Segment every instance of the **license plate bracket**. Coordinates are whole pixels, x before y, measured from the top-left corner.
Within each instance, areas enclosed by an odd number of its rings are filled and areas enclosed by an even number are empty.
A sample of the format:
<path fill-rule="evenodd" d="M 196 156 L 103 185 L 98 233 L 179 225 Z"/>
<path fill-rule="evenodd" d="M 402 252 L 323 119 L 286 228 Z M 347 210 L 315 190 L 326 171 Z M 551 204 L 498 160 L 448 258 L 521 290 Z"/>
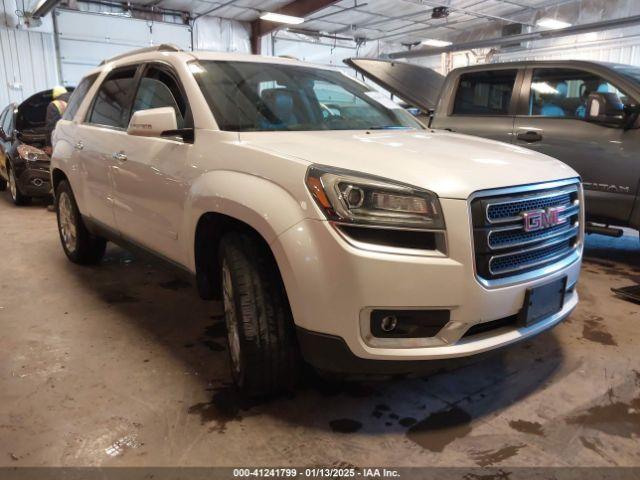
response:
<path fill-rule="evenodd" d="M 524 304 L 518 316 L 518 322 L 521 327 L 528 327 L 560 311 L 564 304 L 567 281 L 567 277 L 563 277 L 553 281 L 536 287 L 527 289 Z"/>

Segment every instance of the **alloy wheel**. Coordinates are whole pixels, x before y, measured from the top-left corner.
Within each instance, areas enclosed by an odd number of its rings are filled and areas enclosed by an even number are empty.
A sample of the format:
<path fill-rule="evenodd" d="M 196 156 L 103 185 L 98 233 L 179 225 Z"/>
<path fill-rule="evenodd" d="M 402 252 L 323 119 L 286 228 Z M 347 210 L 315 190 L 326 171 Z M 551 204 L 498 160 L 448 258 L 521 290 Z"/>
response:
<path fill-rule="evenodd" d="M 75 252 L 77 240 L 76 220 L 70 197 L 66 192 L 61 192 L 58 204 L 58 214 L 60 231 L 65 247 L 69 253 Z"/>
<path fill-rule="evenodd" d="M 12 169 L 9 169 L 9 183 L 10 193 L 13 201 L 15 202 L 17 199 L 17 184 L 14 173 Z"/>

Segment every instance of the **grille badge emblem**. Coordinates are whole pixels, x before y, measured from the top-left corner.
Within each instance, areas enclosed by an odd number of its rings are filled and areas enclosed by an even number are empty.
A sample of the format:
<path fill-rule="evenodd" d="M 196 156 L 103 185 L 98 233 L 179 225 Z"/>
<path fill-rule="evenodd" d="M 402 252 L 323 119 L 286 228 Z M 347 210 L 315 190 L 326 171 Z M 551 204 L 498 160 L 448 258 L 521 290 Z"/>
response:
<path fill-rule="evenodd" d="M 567 222 L 567 218 L 561 218 L 559 214 L 566 210 L 566 206 L 560 206 L 556 207 L 548 207 L 544 209 L 534 210 L 521 213 L 524 221 L 524 232 L 532 232 L 553 227 L 554 226 Z"/>

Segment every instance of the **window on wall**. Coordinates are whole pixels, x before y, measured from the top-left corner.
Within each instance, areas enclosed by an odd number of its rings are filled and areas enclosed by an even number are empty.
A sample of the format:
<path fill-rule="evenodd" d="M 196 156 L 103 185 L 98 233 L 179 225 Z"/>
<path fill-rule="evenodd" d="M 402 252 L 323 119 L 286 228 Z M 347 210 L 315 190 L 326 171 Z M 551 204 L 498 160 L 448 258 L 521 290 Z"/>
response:
<path fill-rule="evenodd" d="M 128 124 L 132 92 L 134 88 L 134 79 L 137 68 L 126 68 L 113 71 L 105 80 L 102 84 L 97 94 L 92 111 L 89 118 L 89 123 L 119 128 L 126 128 Z"/>
<path fill-rule="evenodd" d="M 622 103 L 626 103 L 627 97 L 613 85 L 597 75 L 585 71 L 570 69 L 536 69 L 533 73 L 529 103 L 529 115 L 562 118 L 585 118 L 587 99 L 591 93 L 607 93 L 615 95 Z"/>
<path fill-rule="evenodd" d="M 132 113 L 141 110 L 165 107 L 170 107 L 175 109 L 178 128 L 184 128 L 187 115 L 187 102 L 182 93 L 175 78 L 163 69 L 152 67 L 147 70 L 141 81 L 134 101 Z"/>
<path fill-rule="evenodd" d="M 508 115 L 513 90 L 518 70 L 498 70 L 494 71 L 474 72 L 461 75 L 455 99 L 453 111 L 454 114 L 477 115 Z"/>

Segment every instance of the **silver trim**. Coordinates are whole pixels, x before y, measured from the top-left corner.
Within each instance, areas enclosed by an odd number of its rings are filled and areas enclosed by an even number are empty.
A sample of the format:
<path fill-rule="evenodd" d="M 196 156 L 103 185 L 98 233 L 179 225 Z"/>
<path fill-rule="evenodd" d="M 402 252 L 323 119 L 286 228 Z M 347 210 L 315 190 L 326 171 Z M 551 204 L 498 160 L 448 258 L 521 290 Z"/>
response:
<path fill-rule="evenodd" d="M 581 259 L 584 240 L 584 208 L 579 209 L 579 229 L 576 244 L 572 252 L 565 258 L 555 263 L 530 271 L 497 279 L 485 279 L 478 274 L 476 264 L 476 256 L 474 242 L 472 242 L 473 263 L 474 274 L 478 282 L 484 287 L 489 289 L 505 287 L 535 280 L 545 276 L 550 275 L 566 268 Z M 475 192 L 469 196 L 467 203 L 471 238 L 474 239 L 474 229 L 471 205 L 475 199 L 490 196 L 531 192 L 568 186 L 575 186 L 578 196 L 578 201 L 580 206 L 584 205 L 584 193 L 579 178 L 571 178 L 563 180 L 505 188 L 499 188 Z"/>
<path fill-rule="evenodd" d="M 511 231 L 517 229 L 493 230 L 489 231 L 487 237 L 487 244 L 490 250 L 502 250 L 508 248 L 523 246 L 552 239 L 556 237 L 567 233 L 571 230 L 575 235 L 580 225 L 576 222 L 573 224 L 566 223 L 564 228 L 551 232 L 552 234 L 545 236 L 543 235 L 539 237 L 527 240 L 502 244 L 498 246 L 493 246 L 491 243 L 491 235 L 495 233 L 500 233 L 504 231 Z M 545 233 L 543 229 L 541 232 Z M 548 229 L 546 233 L 549 233 Z"/>
<path fill-rule="evenodd" d="M 561 190 L 557 190 L 544 195 L 538 195 L 532 194 L 523 196 L 516 200 L 503 200 L 487 204 L 485 208 L 485 218 L 488 223 L 493 224 L 498 224 L 519 221 L 522 217 L 518 215 L 513 217 L 502 218 L 498 220 L 492 220 L 489 216 L 489 208 L 498 205 L 502 205 L 525 201 L 529 199 L 540 199 L 558 197 L 567 194 L 575 193 L 578 189 L 573 187 Z M 540 189 L 543 190 L 548 189 L 548 186 Z"/>

